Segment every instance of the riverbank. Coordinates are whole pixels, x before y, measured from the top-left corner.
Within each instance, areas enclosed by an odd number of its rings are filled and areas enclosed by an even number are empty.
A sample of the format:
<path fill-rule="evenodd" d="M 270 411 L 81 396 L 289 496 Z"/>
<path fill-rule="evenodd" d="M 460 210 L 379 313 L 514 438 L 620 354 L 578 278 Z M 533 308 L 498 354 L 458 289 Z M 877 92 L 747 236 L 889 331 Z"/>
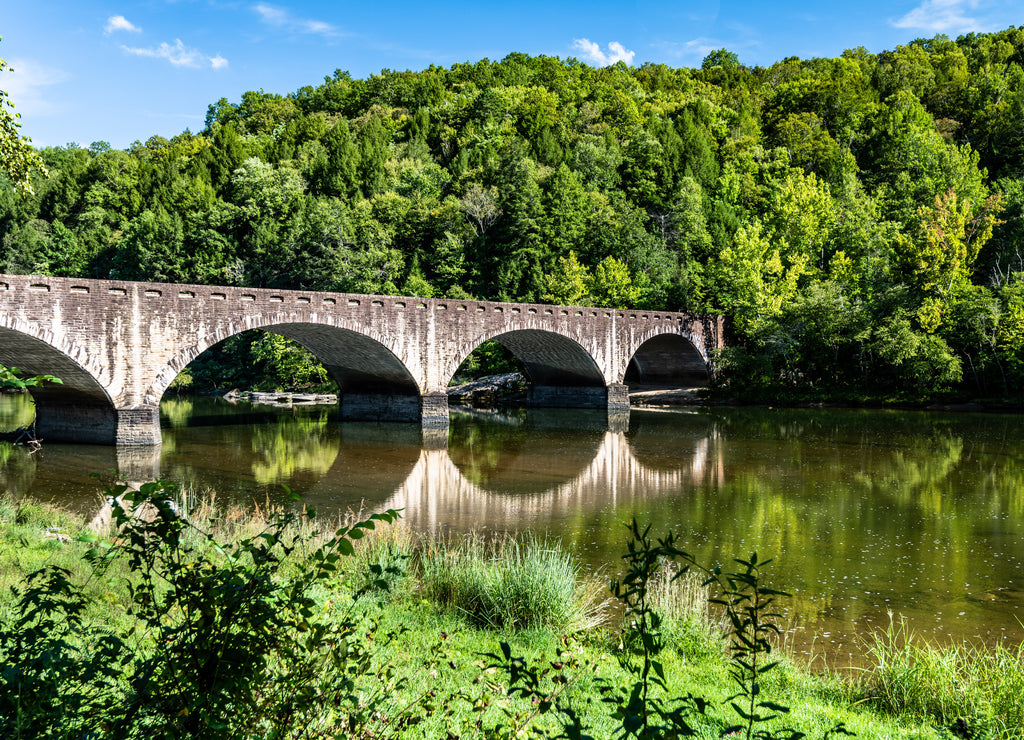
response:
<path fill-rule="evenodd" d="M 633 620 L 616 628 L 603 579 L 586 572 L 553 542 L 507 539 L 494 544 L 475 536 L 447 541 L 414 536 L 398 522 L 352 527 L 352 521 L 321 521 L 270 507 L 246 511 L 181 499 L 177 509 L 193 511 L 189 522 L 94 533 L 81 518 L 55 508 L 4 498 L 0 503 L 0 658 L 23 669 L 1 680 L 35 679 L 34 696 L 50 697 L 39 718 L 71 732 L 86 717 L 68 717 L 85 695 L 97 701 L 88 710 L 110 712 L 109 722 L 129 722 L 119 711 L 132 707 L 145 674 L 175 683 L 174 693 L 137 708 L 135 719 L 179 725 L 191 716 L 219 722 L 216 704 L 187 704 L 229 695 L 239 722 L 229 737 L 262 737 L 273 728 L 294 737 L 300 727 L 318 737 L 364 733 L 368 737 L 511 736 L 531 725 L 550 729 L 574 716 L 596 738 L 616 734 L 615 697 L 627 697 L 645 657 Z M 871 667 L 855 677 L 807 673 L 791 658 L 761 677 L 762 697 L 791 711 L 765 727 L 788 726 L 818 738 L 839 722 L 862 738 L 1019 737 L 1024 673 L 1020 653 L 975 654 L 904 647 L 902 634 L 879 635 Z M 737 689 L 719 630 L 721 616 L 709 610 L 699 581 L 652 582 L 652 605 L 663 614 L 661 663 L 666 685 L 650 694 L 671 706 L 673 697 L 692 694 L 710 702 L 703 712 L 692 709 L 686 720 L 701 736 L 712 737 L 739 720 L 727 700 Z M 63 568 L 61 580 L 35 580 L 35 596 L 23 579 L 43 566 Z M 60 670 L 47 672 L 24 661 L 57 654 Z M 227 683 L 200 685 L 215 662 Z M 107 674 L 94 674 L 97 646 L 108 663 Z M 346 544 L 320 549 L 340 527 Z M 10 586 L 20 587 L 27 598 L 19 608 Z M 146 583 L 154 584 L 156 599 L 146 601 Z M 983 681 L 975 663 L 990 667 Z M 140 548 L 150 554 L 131 565 Z M 153 489 L 157 501 L 171 492 Z M 155 536 L 163 546 L 147 549 Z M 29 618 L 14 628 L 19 613 Z"/>

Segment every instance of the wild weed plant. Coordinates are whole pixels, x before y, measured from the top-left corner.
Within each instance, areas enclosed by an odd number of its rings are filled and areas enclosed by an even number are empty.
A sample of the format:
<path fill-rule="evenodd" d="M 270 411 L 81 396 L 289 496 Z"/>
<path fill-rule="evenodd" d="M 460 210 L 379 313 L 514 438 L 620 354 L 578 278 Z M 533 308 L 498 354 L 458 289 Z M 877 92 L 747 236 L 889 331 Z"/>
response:
<path fill-rule="evenodd" d="M 714 585 L 720 593 L 709 601 L 723 607 L 727 622 L 726 634 L 730 658 L 729 671 L 737 690 L 726 701 L 740 721 L 721 729 L 722 735 L 754 740 L 801 740 L 806 734 L 774 722 L 789 712 L 789 708 L 765 696 L 763 678 L 779 665 L 770 657 L 779 615 L 771 610 L 776 597 L 787 595 L 764 584 L 761 570 L 770 561 L 760 561 L 755 553 L 747 560 L 735 560 L 742 569 L 727 573 L 701 566 L 689 554 L 679 548 L 673 534 L 656 539 L 635 521 L 630 521 L 624 575 L 612 581 L 611 591 L 624 608 L 621 666 L 633 677 L 630 683 L 601 681 L 602 701 L 609 705 L 609 714 L 616 722 L 616 740 L 664 740 L 697 736 L 708 721 L 705 716 L 711 704 L 706 698 L 691 693 L 672 697 L 664 666 L 659 656 L 665 646 L 664 619 L 654 607 L 659 574 L 670 561 L 682 564 L 671 578 L 678 579 L 695 567 L 706 575 L 703 585 Z M 559 669 L 554 674 L 512 654 L 509 645 L 501 643 L 502 655 L 489 654 L 490 668 L 501 668 L 508 674 L 509 694 L 529 698 L 537 707 L 536 716 L 554 712 L 561 722 L 557 735 L 538 728 L 533 734 L 544 737 L 587 738 L 575 708 L 560 701 L 561 688 L 572 680 L 561 673 L 564 660 L 551 664 Z M 854 735 L 840 722 L 823 732 L 824 740 L 836 735 Z"/>
<path fill-rule="evenodd" d="M 0 625 L 0 736 L 7 738 L 78 737 L 311 737 L 311 726 L 331 716 L 325 736 L 333 736 L 339 726 L 357 735 L 377 719 L 361 704 L 355 680 L 376 670 L 363 638 L 369 629 L 349 608 L 332 614 L 320 609 L 311 592 L 337 576 L 340 559 L 354 553 L 353 543 L 381 522 L 393 522 L 398 512 L 389 511 L 339 529 L 323 544 L 302 558 L 300 567 L 284 571 L 306 540 L 296 529 L 297 512 L 273 517 L 260 533 L 223 543 L 177 513 L 172 505 L 174 487 L 155 481 L 134 492 L 122 487 L 111 492 L 116 530 L 113 542 L 88 534 L 82 538 L 94 545 L 86 552 L 98 579 L 116 572 L 116 565 L 125 562 L 132 576 L 126 610 L 133 628 L 117 632 L 83 624 L 86 595 L 65 568 L 47 567 L 32 574 L 15 591 L 14 616 Z"/>

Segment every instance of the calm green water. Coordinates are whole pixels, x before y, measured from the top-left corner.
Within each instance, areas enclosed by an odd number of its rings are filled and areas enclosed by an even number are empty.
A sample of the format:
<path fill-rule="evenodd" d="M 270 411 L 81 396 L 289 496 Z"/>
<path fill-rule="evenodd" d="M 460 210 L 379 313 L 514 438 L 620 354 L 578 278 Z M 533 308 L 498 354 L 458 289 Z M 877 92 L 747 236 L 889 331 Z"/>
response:
<path fill-rule="evenodd" d="M 773 581 L 794 594 L 787 607 L 788 639 L 797 650 L 826 655 L 839 666 L 863 650 L 859 639 L 888 623 L 888 611 L 906 617 L 917 634 L 938 640 L 1020 641 L 1024 636 L 1024 421 L 1020 416 L 831 410 L 712 409 L 699 411 L 631 411 L 627 421 L 598 413 L 557 410 L 494 415 L 453 413 L 449 434 L 425 438 L 417 425 L 337 423 L 323 407 L 269 412 L 202 399 L 164 401 L 164 443 L 159 450 L 130 450 L 46 443 L 39 453 L 0 447 L 0 488 L 89 512 L 99 504 L 98 484 L 88 474 L 94 471 L 138 481 L 160 475 L 199 490 L 214 489 L 219 500 L 257 501 L 280 498 L 282 482 L 320 511 L 401 507 L 409 524 L 419 530 L 532 530 L 557 535 L 593 567 L 612 572 L 624 547 L 625 521 L 634 516 L 680 534 L 685 547 L 709 564 L 751 554 L 774 557 Z M 0 421 L 26 415 L 21 398 L 0 398 Z"/>

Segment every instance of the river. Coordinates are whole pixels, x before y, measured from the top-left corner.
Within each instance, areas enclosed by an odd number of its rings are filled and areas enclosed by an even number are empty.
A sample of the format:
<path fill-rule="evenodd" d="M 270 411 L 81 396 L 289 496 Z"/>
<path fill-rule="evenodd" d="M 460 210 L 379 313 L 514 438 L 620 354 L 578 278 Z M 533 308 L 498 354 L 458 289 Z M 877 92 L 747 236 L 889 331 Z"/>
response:
<path fill-rule="evenodd" d="M 784 600 L 786 640 L 795 652 L 825 657 L 832 666 L 858 662 L 866 635 L 889 624 L 889 613 L 906 619 L 914 633 L 932 641 L 1020 642 L 1024 637 L 1024 421 L 1017 415 L 892 411 L 760 409 L 634 410 L 623 416 L 566 410 L 453 413 L 448 433 L 422 433 L 418 425 L 337 422 L 331 409 L 317 407 L 271 410 L 211 399 L 170 399 L 162 403 L 163 447 L 156 449 L 127 449 L 48 443 L 37 453 L 0 446 L 0 489 L 88 512 L 98 507 L 100 486 L 90 473 L 140 480 L 161 476 L 199 493 L 213 489 L 219 501 L 258 502 L 282 499 L 283 483 L 321 512 L 402 508 L 408 525 L 419 531 L 532 531 L 557 537 L 590 567 L 611 574 L 625 545 L 625 522 L 634 516 L 653 525 L 652 533 L 676 532 L 684 548 L 706 563 L 730 563 L 735 556 L 774 557 L 769 580 L 794 595 Z M 0 430 L 32 416 L 23 396 L 0 397 Z"/>

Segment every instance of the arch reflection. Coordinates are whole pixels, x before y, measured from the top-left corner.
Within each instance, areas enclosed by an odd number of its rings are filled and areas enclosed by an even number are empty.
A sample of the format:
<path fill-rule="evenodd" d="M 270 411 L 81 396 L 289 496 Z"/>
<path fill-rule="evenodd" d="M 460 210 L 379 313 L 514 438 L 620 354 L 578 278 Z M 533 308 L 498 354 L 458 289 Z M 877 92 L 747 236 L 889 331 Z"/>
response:
<path fill-rule="evenodd" d="M 405 521 L 415 530 L 467 529 L 576 531 L 571 522 L 584 522 L 633 504 L 641 506 L 694 485 L 713 485 L 723 466 L 712 422 L 704 420 L 705 435 L 698 435 L 696 422 L 690 443 L 675 448 L 674 465 L 648 466 L 638 459 L 625 432 L 607 429 L 580 430 L 580 426 L 566 427 L 566 415 L 541 416 L 534 423 L 528 410 L 522 419 L 477 426 L 476 436 L 452 434 L 448 450 L 426 450 L 402 486 L 383 504 L 389 508 L 402 508 Z M 560 416 L 560 425 L 544 426 Z M 510 441 L 512 450 L 501 450 L 502 444 Z M 489 434 L 498 440 L 488 447 Z"/>

